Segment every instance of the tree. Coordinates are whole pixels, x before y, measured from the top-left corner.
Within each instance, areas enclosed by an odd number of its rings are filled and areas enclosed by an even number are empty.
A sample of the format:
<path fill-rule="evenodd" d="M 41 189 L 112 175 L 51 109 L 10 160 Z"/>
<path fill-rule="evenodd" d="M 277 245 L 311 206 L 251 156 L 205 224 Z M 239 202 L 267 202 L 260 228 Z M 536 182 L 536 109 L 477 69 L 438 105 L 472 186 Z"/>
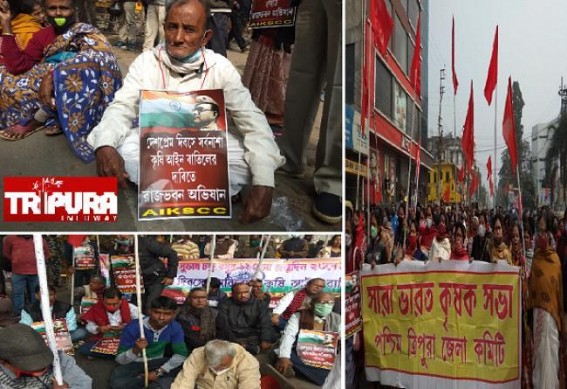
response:
<path fill-rule="evenodd" d="M 521 90 L 518 82 L 514 81 L 512 85 L 512 95 L 514 114 L 514 119 L 516 130 L 516 144 L 518 148 L 518 167 L 522 191 L 522 205 L 524 209 L 529 208 L 533 209 L 536 205 L 535 201 L 536 197 L 535 188 L 532 178 L 532 167 L 529 143 L 522 140 L 524 127 L 521 122 L 523 109 L 525 103 L 523 99 Z M 496 193 L 498 206 L 508 204 L 508 191 L 510 184 L 517 187 L 517 176 L 512 174 L 509 151 L 506 147 L 501 154 L 501 163 L 498 175 L 499 176 Z"/>
<path fill-rule="evenodd" d="M 546 174 L 544 178 L 544 186 L 551 188 L 551 198 L 552 206 L 557 199 L 554 199 L 554 190 L 553 186 L 555 181 L 555 177 L 559 174 L 563 191 L 563 202 L 567 203 L 566 195 L 567 181 L 567 114 L 563 113 L 559 118 L 551 139 L 550 145 L 545 158 L 545 162 Z M 559 160 L 559 167 L 557 164 L 556 160 Z"/>

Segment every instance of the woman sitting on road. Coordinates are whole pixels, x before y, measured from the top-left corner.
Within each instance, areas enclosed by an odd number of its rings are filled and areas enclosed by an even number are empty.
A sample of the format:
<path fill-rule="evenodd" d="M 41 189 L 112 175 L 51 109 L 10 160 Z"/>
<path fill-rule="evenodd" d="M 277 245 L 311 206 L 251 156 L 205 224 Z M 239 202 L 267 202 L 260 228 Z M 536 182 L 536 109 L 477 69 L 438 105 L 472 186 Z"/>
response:
<path fill-rule="evenodd" d="M 12 36 L 19 48 L 24 50 L 27 46 L 34 33 L 42 29 L 42 26 L 33 16 L 35 0 L 2 0 L 0 3 L 0 12 L 9 12 L 10 15 L 14 15 L 8 20 L 2 20 L 2 24 L 0 25 L 0 29 L 3 35 L 0 39 L 0 65 L 4 62 L 4 53 L 2 49 L 2 42 Z"/>
<path fill-rule="evenodd" d="M 0 96 L 0 137 L 11 141 L 20 140 L 44 128 L 48 136 L 64 132 L 75 154 L 86 163 L 94 159 L 93 149 L 86 143 L 86 137 L 94 126 L 100 119 L 107 105 L 113 100 L 115 91 L 122 85 L 119 65 L 105 36 L 95 28 L 89 25 L 75 22 L 75 0 L 45 0 L 45 10 L 49 26 L 36 33 L 30 41 L 26 49 L 22 51 L 9 36 L 4 36 L 3 48 L 6 54 L 6 66 L 1 68 L 2 89 Z M 4 25 L 11 17 L 10 12 L 0 8 L 0 22 Z"/>

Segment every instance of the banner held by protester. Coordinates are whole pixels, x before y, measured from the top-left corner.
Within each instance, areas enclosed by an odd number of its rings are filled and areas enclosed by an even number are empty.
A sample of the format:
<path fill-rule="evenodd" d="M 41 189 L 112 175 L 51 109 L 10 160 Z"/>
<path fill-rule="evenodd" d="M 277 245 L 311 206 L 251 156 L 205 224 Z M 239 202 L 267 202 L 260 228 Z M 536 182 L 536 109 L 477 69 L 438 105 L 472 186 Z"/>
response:
<path fill-rule="evenodd" d="M 467 261 L 431 261 L 426 264 L 416 261 L 405 261 L 396 267 L 391 264 L 378 266 L 374 269 L 361 271 L 363 327 L 364 331 L 366 373 L 369 379 L 387 385 L 402 384 L 407 387 L 422 387 L 453 388 L 455 380 L 471 387 L 516 388 L 520 385 L 521 305 L 519 268 L 503 263 L 493 264 L 475 261 L 471 263 Z"/>
<path fill-rule="evenodd" d="M 227 122 L 223 90 L 205 90 L 183 93 L 145 90 L 141 92 L 140 113 L 140 143 L 144 146 L 140 148 L 140 170 L 138 216 L 139 220 L 186 218 L 231 218 L 231 201 L 229 187 Z"/>

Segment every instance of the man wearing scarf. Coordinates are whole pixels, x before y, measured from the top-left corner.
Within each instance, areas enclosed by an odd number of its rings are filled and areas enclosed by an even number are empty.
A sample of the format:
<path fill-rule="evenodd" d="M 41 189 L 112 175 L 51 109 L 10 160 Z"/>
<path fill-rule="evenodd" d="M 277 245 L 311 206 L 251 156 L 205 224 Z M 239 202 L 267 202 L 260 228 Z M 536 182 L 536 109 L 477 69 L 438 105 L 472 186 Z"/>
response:
<path fill-rule="evenodd" d="M 181 307 L 176 320 L 181 324 L 185 337 L 185 341 L 189 354 L 195 349 L 203 346 L 209 341 L 216 337 L 216 319 L 218 311 L 208 306 L 207 299 L 207 293 L 205 288 L 193 288 L 190 292 L 185 302 Z"/>
<path fill-rule="evenodd" d="M 242 85 L 241 77 L 235 67 L 225 58 L 204 48 L 212 37 L 212 31 L 206 28 L 206 22 L 210 12 L 206 4 L 196 0 L 176 0 L 168 5 L 165 26 L 165 42 L 137 57 L 131 65 L 123 86 L 105 112 L 102 119 L 89 135 L 88 141 L 95 150 L 98 174 L 102 176 L 115 176 L 122 187 L 128 187 L 128 181 L 138 184 L 139 180 L 138 172 L 140 143 L 139 128 L 132 128 L 132 121 L 139 116 L 140 90 L 164 90 L 182 92 L 189 92 L 208 89 L 223 89 L 225 104 L 236 127 L 234 132 L 230 127 L 227 136 L 228 142 L 228 159 L 230 167 L 230 196 L 237 195 L 244 186 L 251 185 L 251 190 L 244 200 L 244 209 L 239 219 L 243 224 L 264 218 L 270 213 L 274 184 L 274 171 L 285 162 L 274 140 L 273 135 L 265 116 L 253 103 L 248 90 Z"/>

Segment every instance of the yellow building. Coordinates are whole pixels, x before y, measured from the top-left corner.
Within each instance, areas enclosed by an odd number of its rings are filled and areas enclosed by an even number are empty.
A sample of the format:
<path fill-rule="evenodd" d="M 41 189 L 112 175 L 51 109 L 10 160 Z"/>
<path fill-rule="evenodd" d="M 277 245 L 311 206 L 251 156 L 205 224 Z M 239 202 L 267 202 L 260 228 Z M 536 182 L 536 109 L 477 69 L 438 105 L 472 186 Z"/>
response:
<path fill-rule="evenodd" d="M 434 164 L 431 171 L 429 173 L 429 181 L 428 202 L 439 202 L 439 198 L 442 198 L 448 186 L 449 188 L 449 201 L 443 201 L 446 203 L 462 203 L 462 193 L 464 189 L 464 184 L 457 185 L 457 166 L 452 163 L 442 163 L 440 164 Z M 440 179 L 440 183 L 438 185 L 438 178 Z"/>

